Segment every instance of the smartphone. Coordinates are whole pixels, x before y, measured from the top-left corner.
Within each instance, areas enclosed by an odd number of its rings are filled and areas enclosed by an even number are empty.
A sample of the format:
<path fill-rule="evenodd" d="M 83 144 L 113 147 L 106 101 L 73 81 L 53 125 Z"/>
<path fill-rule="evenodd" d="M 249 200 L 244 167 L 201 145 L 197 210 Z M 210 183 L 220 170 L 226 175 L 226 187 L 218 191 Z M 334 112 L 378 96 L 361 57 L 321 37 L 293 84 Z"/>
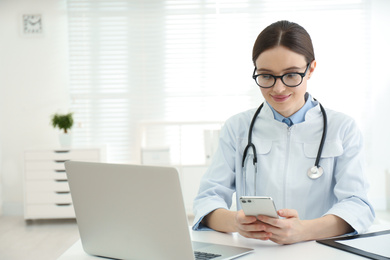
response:
<path fill-rule="evenodd" d="M 240 202 L 243 210 L 246 216 L 252 216 L 263 215 L 275 218 L 279 218 L 273 199 L 271 197 L 255 196 L 244 196 L 240 197 Z"/>

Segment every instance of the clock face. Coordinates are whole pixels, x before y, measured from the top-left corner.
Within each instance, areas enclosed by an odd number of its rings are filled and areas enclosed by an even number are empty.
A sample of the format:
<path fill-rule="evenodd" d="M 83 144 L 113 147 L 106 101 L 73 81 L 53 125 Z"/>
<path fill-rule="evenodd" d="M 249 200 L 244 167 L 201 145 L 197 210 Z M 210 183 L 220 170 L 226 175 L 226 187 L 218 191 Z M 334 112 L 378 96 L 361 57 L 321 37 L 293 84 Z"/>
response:
<path fill-rule="evenodd" d="M 23 32 L 26 34 L 41 34 L 42 32 L 42 19 L 41 15 L 34 14 L 36 15 L 23 15 Z"/>

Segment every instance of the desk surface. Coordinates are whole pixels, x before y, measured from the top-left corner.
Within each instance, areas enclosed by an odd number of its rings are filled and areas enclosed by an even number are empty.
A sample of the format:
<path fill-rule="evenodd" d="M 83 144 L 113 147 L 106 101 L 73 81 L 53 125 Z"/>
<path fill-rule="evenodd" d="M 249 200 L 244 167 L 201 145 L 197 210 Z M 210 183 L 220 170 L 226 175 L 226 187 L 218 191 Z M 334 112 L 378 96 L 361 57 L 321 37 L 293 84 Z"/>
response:
<path fill-rule="evenodd" d="M 281 259 L 298 259 L 294 256 L 299 256 L 299 259 L 307 259 L 327 260 L 332 259 L 355 260 L 363 260 L 368 258 L 362 257 L 320 244 L 314 241 L 304 242 L 291 245 L 279 245 L 269 241 L 262 241 L 245 238 L 236 233 L 230 234 L 223 233 L 212 231 L 191 231 L 192 240 L 206 242 L 254 248 L 254 252 L 243 256 L 238 259 L 242 260 L 267 259 L 272 259 L 276 260 Z M 77 259 L 82 260 L 92 260 L 100 259 L 102 258 L 92 256 L 85 253 L 82 247 L 81 241 L 79 240 L 62 255 L 58 260 L 73 260 Z M 369 231 L 374 231 L 383 230 L 390 227 L 374 227 Z"/>

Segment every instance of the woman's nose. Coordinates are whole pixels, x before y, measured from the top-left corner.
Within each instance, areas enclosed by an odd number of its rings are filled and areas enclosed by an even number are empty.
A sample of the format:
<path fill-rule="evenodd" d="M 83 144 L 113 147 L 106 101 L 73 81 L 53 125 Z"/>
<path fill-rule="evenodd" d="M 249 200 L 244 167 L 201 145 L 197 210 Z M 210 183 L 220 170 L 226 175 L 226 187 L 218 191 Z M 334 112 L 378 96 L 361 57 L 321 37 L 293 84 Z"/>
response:
<path fill-rule="evenodd" d="M 277 78 L 275 83 L 273 87 L 273 91 L 277 93 L 282 93 L 286 88 L 285 84 L 282 82 L 281 78 Z"/>

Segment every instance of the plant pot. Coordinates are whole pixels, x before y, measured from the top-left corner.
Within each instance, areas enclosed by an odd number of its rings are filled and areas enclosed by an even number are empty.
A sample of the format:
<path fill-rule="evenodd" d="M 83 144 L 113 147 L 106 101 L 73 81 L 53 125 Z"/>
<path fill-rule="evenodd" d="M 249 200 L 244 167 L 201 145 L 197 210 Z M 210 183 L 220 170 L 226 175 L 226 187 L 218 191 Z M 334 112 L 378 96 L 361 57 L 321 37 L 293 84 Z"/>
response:
<path fill-rule="evenodd" d="M 70 147 L 72 143 L 72 134 L 68 133 L 60 133 L 59 136 L 59 140 L 61 147 Z"/>

